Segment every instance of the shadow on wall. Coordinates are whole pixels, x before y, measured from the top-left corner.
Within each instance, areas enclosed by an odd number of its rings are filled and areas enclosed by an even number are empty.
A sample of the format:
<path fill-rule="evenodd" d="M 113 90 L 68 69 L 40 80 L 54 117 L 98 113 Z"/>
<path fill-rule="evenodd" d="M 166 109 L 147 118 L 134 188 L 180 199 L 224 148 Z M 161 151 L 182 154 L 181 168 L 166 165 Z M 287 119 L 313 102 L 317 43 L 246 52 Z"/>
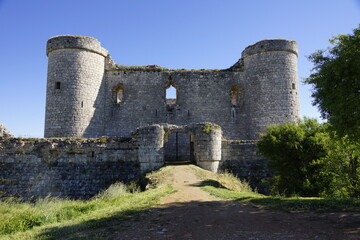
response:
<path fill-rule="evenodd" d="M 105 81 L 103 80 L 101 84 L 95 101 L 92 107 L 95 109 L 94 114 L 84 132 L 84 136 L 85 138 L 89 137 L 90 138 L 101 137 L 105 136 L 105 131 L 106 119 L 110 119 L 108 118 L 111 117 L 106 115 L 105 100 L 106 96 Z M 105 79 L 105 75 L 104 73 L 104 77 Z"/>

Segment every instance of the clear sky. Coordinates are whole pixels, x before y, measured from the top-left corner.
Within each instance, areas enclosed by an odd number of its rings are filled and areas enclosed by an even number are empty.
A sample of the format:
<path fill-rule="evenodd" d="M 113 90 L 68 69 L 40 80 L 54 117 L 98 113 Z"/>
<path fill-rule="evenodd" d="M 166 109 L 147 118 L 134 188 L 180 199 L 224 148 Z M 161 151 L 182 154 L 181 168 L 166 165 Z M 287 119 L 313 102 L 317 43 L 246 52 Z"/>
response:
<path fill-rule="evenodd" d="M 360 22 L 360 0 L 208 0 L 53 0 L 0 0 L 0 120 L 15 136 L 26 137 L 43 137 L 47 64 L 45 49 L 47 39 L 54 36 L 67 34 L 91 36 L 97 38 L 108 51 L 119 65 L 141 65 L 156 64 L 167 68 L 210 69 L 221 69 L 230 67 L 239 59 L 245 47 L 263 39 L 282 38 L 297 41 L 299 46 L 299 80 L 309 76 L 312 65 L 306 58 L 317 49 L 323 49 L 329 46 L 328 39 L 338 34 L 349 34 Z M 318 108 L 311 106 L 311 86 L 300 84 L 300 100 L 302 116 L 319 118 Z"/>

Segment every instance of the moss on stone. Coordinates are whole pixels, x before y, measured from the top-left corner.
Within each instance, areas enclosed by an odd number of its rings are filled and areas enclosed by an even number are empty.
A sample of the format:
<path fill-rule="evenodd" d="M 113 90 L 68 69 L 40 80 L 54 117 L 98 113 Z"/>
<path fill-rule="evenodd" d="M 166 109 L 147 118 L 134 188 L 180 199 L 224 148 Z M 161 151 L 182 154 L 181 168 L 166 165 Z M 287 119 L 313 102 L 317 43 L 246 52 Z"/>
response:
<path fill-rule="evenodd" d="M 219 125 L 211 124 L 205 124 L 203 127 L 203 132 L 208 134 L 213 130 L 220 129 L 220 126 Z"/>

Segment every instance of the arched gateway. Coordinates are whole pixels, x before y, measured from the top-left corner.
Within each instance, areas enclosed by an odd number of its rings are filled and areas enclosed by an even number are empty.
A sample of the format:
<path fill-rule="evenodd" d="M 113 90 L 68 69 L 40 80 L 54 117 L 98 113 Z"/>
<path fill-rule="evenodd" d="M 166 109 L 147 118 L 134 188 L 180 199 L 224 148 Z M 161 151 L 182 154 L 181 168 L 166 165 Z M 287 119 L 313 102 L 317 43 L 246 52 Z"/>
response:
<path fill-rule="evenodd" d="M 190 134 L 193 145 L 194 160 L 199 167 L 216 173 L 221 159 L 221 146 L 222 134 L 221 127 L 217 124 L 205 122 L 206 123 L 197 123 L 186 125 L 156 124 L 151 125 L 139 128 L 133 133 L 135 137 L 137 137 L 139 141 L 139 158 L 141 171 L 144 172 L 155 170 L 163 166 L 165 161 L 164 150 L 164 144 L 167 140 L 168 136 L 173 133 L 183 133 Z"/>

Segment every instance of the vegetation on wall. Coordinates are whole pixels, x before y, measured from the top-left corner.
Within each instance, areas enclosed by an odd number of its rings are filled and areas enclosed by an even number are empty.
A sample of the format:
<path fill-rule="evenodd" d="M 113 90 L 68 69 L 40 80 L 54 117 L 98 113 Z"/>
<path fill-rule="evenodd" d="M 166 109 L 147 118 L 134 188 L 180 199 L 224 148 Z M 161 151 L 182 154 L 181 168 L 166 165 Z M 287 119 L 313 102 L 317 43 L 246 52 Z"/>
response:
<path fill-rule="evenodd" d="M 209 134 L 212 130 L 221 129 L 221 127 L 219 125 L 215 124 L 206 123 L 205 125 L 204 123 L 203 129 L 202 129 L 204 133 L 205 133 Z"/>

